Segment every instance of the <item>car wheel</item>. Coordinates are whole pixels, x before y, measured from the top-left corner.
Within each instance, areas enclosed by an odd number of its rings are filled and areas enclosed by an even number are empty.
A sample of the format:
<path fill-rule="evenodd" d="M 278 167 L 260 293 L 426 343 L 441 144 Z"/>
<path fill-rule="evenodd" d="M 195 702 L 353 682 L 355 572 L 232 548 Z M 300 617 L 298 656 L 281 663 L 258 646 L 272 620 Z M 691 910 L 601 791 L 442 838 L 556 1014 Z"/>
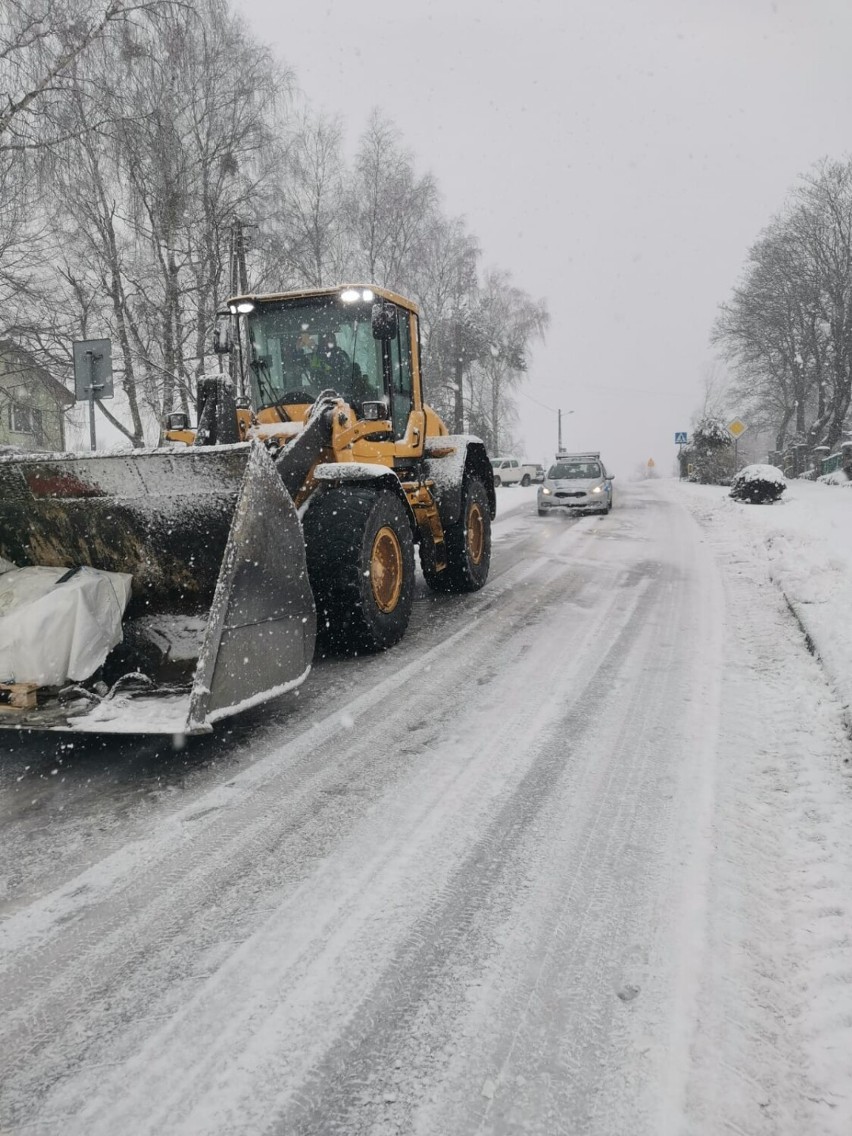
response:
<path fill-rule="evenodd" d="M 524 487 L 528 487 L 531 482 L 530 475 L 526 474 L 522 477 L 521 484 Z"/>
<path fill-rule="evenodd" d="M 547 515 L 549 510 L 545 509 L 538 508 L 537 512 L 539 517 L 543 517 Z"/>
<path fill-rule="evenodd" d="M 501 479 L 499 475 L 495 475 L 494 478 L 494 484 L 495 488 L 500 487 L 502 483 Z"/>

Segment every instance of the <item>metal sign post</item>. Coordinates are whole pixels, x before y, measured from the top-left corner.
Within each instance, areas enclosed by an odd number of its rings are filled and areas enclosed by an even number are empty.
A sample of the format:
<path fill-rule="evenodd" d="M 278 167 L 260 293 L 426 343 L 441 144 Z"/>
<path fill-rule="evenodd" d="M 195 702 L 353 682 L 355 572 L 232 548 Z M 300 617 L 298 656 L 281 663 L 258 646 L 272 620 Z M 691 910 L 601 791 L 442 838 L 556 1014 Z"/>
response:
<path fill-rule="evenodd" d="M 106 339 L 73 342 L 73 351 L 75 382 L 75 394 L 78 402 L 89 401 L 90 446 L 93 452 L 96 448 L 96 438 L 94 409 L 96 400 L 114 397 L 113 378 L 111 360 L 111 341 Z"/>
<path fill-rule="evenodd" d="M 679 446 L 678 460 L 679 478 L 683 479 L 683 447 L 688 444 L 688 435 L 686 431 L 676 431 L 674 437 L 675 445 Z"/>
<path fill-rule="evenodd" d="M 727 430 L 734 440 L 734 472 L 735 474 L 739 471 L 738 460 L 738 442 L 741 435 L 748 429 L 747 425 L 738 418 L 734 418 L 727 426 Z"/>

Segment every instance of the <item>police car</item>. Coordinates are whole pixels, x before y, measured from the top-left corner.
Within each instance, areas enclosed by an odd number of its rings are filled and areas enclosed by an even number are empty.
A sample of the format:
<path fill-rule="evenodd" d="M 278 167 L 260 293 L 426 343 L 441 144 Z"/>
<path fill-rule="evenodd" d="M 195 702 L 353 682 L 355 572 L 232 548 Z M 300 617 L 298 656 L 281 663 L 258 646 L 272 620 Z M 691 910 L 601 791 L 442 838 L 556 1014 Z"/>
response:
<path fill-rule="evenodd" d="M 608 473 L 597 451 L 580 453 L 561 453 L 557 455 L 537 493 L 538 516 L 543 516 L 554 510 L 562 510 L 566 512 L 608 514 L 613 505 L 612 479 L 614 475 Z"/>

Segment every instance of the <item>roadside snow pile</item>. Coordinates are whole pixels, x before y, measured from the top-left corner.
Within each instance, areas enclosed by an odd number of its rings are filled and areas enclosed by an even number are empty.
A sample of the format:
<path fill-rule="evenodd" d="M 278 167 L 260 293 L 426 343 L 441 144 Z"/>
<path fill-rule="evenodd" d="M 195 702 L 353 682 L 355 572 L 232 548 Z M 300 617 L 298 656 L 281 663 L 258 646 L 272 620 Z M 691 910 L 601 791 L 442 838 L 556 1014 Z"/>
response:
<path fill-rule="evenodd" d="M 852 707 L 852 494 L 840 493 L 836 487 L 795 478 L 788 483 L 783 509 L 742 509 L 718 488 L 673 481 L 678 496 L 702 524 L 712 524 L 717 534 L 724 525 L 730 534 L 731 547 L 742 558 L 767 561 L 770 577 L 779 587 L 809 637 L 828 674 L 845 704 Z"/>
<path fill-rule="evenodd" d="M 827 485 L 844 486 L 848 486 L 852 485 L 852 481 L 847 475 L 844 469 L 840 468 L 829 474 L 821 475 L 817 480 L 822 483 Z"/>
<path fill-rule="evenodd" d="M 731 498 L 753 504 L 772 503 L 778 500 L 787 487 L 787 482 L 783 473 L 774 466 L 762 464 L 753 464 L 743 468 L 732 479 L 730 493 Z"/>

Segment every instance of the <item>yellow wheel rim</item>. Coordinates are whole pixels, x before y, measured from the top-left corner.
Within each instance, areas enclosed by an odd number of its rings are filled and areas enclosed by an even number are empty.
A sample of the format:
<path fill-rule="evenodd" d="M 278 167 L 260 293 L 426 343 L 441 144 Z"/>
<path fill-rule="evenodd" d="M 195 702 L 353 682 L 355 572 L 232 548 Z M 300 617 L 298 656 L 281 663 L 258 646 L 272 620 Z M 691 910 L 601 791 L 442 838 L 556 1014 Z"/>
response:
<path fill-rule="evenodd" d="M 402 588 L 404 572 L 402 550 L 396 534 L 389 526 L 383 526 L 377 533 L 373 543 L 370 565 L 370 576 L 373 595 L 378 608 L 385 613 L 393 612 L 398 603 Z"/>
<path fill-rule="evenodd" d="M 469 557 L 472 563 L 478 565 L 482 560 L 485 547 L 485 526 L 483 517 L 480 507 L 476 502 L 472 502 L 467 516 L 467 547 Z"/>

